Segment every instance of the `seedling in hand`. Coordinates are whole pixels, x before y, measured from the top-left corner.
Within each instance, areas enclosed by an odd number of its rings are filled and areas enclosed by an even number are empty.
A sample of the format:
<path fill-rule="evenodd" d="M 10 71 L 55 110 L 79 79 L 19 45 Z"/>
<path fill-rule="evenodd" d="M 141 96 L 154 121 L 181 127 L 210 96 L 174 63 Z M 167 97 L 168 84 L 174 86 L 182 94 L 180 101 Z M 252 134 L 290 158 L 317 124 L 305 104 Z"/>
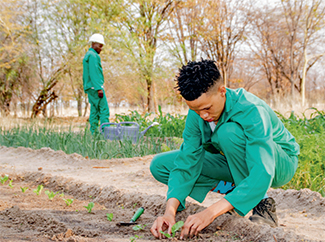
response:
<path fill-rule="evenodd" d="M 35 192 L 38 196 L 40 194 L 43 189 L 43 185 L 38 185 L 37 189 L 34 189 L 33 192 Z"/>
<path fill-rule="evenodd" d="M 12 185 L 13 180 L 10 180 L 8 186 L 9 184 L 10 189 L 11 188 L 15 187 Z"/>
<path fill-rule="evenodd" d="M 142 225 L 141 224 L 137 225 L 136 225 L 131 228 L 135 231 L 139 231 L 144 230 L 144 228 L 148 225 L 146 224 Z"/>
<path fill-rule="evenodd" d="M 107 213 L 106 216 L 107 214 L 107 219 L 108 221 L 112 221 L 113 217 L 113 213 Z"/>
<path fill-rule="evenodd" d="M 159 232 L 168 238 L 174 238 L 176 234 L 177 231 L 183 227 L 184 223 L 183 221 L 180 221 L 176 223 L 172 226 L 172 231 L 171 229 L 172 235 L 169 234 L 162 231 Z"/>
<path fill-rule="evenodd" d="M 69 206 L 73 203 L 74 199 L 63 199 L 65 202 L 67 206 Z"/>
<path fill-rule="evenodd" d="M 89 202 L 88 205 L 89 206 L 83 206 L 87 209 L 88 213 L 91 213 L 93 206 L 94 208 L 94 203 L 93 202 Z"/>
<path fill-rule="evenodd" d="M 51 201 L 52 201 L 55 196 L 58 192 L 54 193 L 52 190 L 51 192 L 47 190 L 46 192 L 45 190 L 45 193 Z"/>
<path fill-rule="evenodd" d="M 20 187 L 23 193 L 25 193 L 25 191 L 29 188 L 27 187 Z"/>
<path fill-rule="evenodd" d="M 7 175 L 3 176 L 5 177 L 0 177 L 0 181 L 4 186 L 4 184 L 9 178 L 9 176 Z"/>

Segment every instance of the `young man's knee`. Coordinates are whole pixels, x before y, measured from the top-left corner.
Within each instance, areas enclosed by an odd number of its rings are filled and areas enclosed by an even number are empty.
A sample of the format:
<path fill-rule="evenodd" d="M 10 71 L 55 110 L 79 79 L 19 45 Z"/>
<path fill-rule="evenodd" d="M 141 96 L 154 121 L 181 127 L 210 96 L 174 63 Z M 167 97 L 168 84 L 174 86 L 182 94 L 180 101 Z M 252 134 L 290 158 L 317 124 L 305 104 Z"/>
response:
<path fill-rule="evenodd" d="M 218 140 L 220 144 L 221 145 L 225 147 L 230 147 L 234 145 L 238 145 L 239 142 L 244 142 L 244 136 L 245 138 L 244 132 L 242 128 L 239 124 L 233 122 L 229 122 L 224 124 L 218 129 L 217 133 L 218 135 Z"/>
<path fill-rule="evenodd" d="M 158 159 L 156 157 L 155 155 L 150 164 L 150 168 L 149 166 L 151 174 L 157 179 L 156 177 L 158 174 Z"/>
<path fill-rule="evenodd" d="M 169 176 L 170 171 L 173 169 L 175 156 L 177 155 L 178 151 L 170 151 L 168 152 L 162 153 L 155 155 L 151 162 L 150 167 L 150 171 L 153 176 L 156 180 L 165 184 L 169 183 L 168 182 Z"/>

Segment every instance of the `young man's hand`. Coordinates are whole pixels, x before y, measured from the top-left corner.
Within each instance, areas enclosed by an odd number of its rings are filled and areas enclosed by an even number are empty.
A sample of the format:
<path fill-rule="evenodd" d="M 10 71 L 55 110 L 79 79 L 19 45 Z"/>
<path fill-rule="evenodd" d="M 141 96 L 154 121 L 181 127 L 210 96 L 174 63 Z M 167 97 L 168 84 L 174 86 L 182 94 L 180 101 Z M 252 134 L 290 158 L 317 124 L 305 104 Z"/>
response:
<path fill-rule="evenodd" d="M 162 239 L 166 237 L 162 234 L 159 232 L 161 231 L 165 232 L 167 229 L 167 233 L 170 234 L 171 234 L 171 230 L 172 226 L 176 223 L 175 220 L 175 216 L 171 215 L 163 215 L 165 216 L 158 217 L 153 224 L 150 230 L 153 235 L 157 238 Z"/>
<path fill-rule="evenodd" d="M 99 98 L 103 98 L 103 90 L 98 90 L 98 96 Z"/>
<path fill-rule="evenodd" d="M 153 224 L 150 230 L 153 235 L 157 238 L 162 239 L 166 237 L 162 234 L 161 235 L 160 231 L 166 232 L 166 229 L 168 234 L 171 234 L 171 230 L 173 225 L 177 222 L 175 222 L 175 217 L 177 209 L 180 204 L 180 202 L 175 198 L 171 198 L 167 201 L 165 213 L 163 216 L 157 218 Z"/>
<path fill-rule="evenodd" d="M 194 215 L 190 215 L 186 220 L 183 227 L 182 228 L 180 239 L 192 238 L 193 236 L 197 236 L 199 232 L 213 222 L 214 218 L 214 216 L 207 210 L 209 209 L 206 209 Z"/>
<path fill-rule="evenodd" d="M 210 206 L 204 210 L 196 214 L 192 215 L 189 216 L 185 222 L 183 227 L 182 228 L 181 234 L 180 238 L 182 239 L 186 238 L 190 238 L 198 235 L 198 233 L 214 221 L 215 218 L 234 208 L 226 199 L 222 198 L 222 199 L 215 203 Z"/>

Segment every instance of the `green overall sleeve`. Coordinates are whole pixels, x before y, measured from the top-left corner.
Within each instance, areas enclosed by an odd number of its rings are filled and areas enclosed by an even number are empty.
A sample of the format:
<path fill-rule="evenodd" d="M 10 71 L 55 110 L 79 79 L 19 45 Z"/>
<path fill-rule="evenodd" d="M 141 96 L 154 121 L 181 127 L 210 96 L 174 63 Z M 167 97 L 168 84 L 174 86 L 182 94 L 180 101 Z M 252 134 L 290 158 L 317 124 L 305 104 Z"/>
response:
<path fill-rule="evenodd" d="M 102 69 L 101 62 L 100 58 L 98 54 L 91 54 L 89 57 L 89 75 L 92 85 L 96 91 L 103 89 L 104 80 L 103 73 Z"/>
<path fill-rule="evenodd" d="M 244 133 L 247 138 L 246 149 L 246 162 L 249 173 L 248 177 L 241 181 L 232 192 L 225 196 L 225 199 L 231 203 L 239 214 L 243 216 L 247 214 L 253 207 L 257 205 L 266 193 L 272 182 L 275 171 L 275 160 L 273 152 L 274 144 L 272 134 L 272 122 L 266 109 L 261 106 L 255 106 L 236 116 L 236 117 L 233 121 L 238 123 L 243 127 Z"/>
<path fill-rule="evenodd" d="M 180 205 L 179 210 L 185 209 L 185 201 L 191 192 L 195 184 L 201 173 L 203 165 L 204 150 L 202 144 L 202 140 L 200 128 L 200 123 L 195 115 L 197 115 L 194 111 L 190 110 L 187 117 L 186 122 L 185 129 L 183 133 L 184 141 L 180 148 L 180 152 L 175 161 L 175 168 L 171 172 L 169 178 L 168 185 L 167 200 L 170 198 L 175 198 L 180 201 Z"/>

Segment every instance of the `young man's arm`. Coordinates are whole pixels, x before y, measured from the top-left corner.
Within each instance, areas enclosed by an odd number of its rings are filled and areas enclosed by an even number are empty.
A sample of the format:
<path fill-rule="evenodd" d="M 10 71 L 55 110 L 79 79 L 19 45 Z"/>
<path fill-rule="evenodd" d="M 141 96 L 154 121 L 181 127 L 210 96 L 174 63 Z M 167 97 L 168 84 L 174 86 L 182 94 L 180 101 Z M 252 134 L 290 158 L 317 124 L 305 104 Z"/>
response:
<path fill-rule="evenodd" d="M 193 110 L 189 110 L 183 135 L 184 141 L 180 148 L 180 151 L 178 155 L 175 160 L 175 164 L 174 169 L 171 170 L 169 176 L 168 185 L 167 200 L 171 198 L 176 198 L 180 203 L 178 211 L 185 209 L 185 201 L 192 191 L 195 184 L 201 173 L 203 165 L 203 160 L 205 152 L 202 143 L 202 128 L 203 121 Z"/>
<path fill-rule="evenodd" d="M 92 84 L 92 85 L 94 88 L 94 90 L 98 91 L 103 89 L 102 86 L 104 82 L 103 75 L 100 70 L 100 64 L 98 59 L 93 53 L 89 58 L 89 74 Z"/>
<path fill-rule="evenodd" d="M 175 161 L 175 168 L 170 172 L 168 186 L 166 210 L 163 216 L 157 218 L 151 229 L 152 234 L 157 238 L 162 238 L 160 231 L 166 231 L 171 232 L 171 228 L 175 223 L 176 210 L 181 210 L 185 208 L 185 199 L 191 192 L 196 181 L 201 173 L 203 162 L 202 158 L 204 155 L 202 144 L 202 135 L 199 126 L 199 116 L 194 112 L 190 110 L 186 122 L 186 126 L 183 134 L 184 142 L 181 147 L 179 154 Z"/>

